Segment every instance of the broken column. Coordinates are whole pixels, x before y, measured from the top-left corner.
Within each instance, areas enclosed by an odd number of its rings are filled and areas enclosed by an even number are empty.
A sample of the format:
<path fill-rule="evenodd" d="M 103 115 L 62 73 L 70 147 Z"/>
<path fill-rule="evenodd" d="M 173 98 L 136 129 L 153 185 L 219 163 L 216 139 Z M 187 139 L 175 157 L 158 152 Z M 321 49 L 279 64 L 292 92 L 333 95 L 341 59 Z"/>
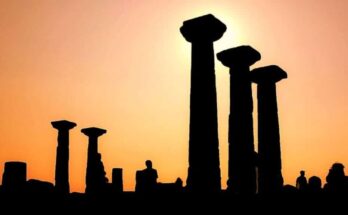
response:
<path fill-rule="evenodd" d="M 112 186 L 115 192 L 119 193 L 123 192 L 123 179 L 122 168 L 113 168 L 112 171 Z"/>
<path fill-rule="evenodd" d="M 275 193 L 281 190 L 283 185 L 283 181 L 281 169 L 281 154 L 279 128 L 278 115 L 276 92 L 276 82 L 281 80 L 287 78 L 287 73 L 277 66 L 273 65 L 255 69 L 251 71 L 251 81 L 257 84 L 258 112 L 258 156 L 258 189 L 259 193 Z"/>
<path fill-rule="evenodd" d="M 14 192 L 19 192 L 24 191 L 27 178 L 27 167 L 25 162 L 13 161 L 9 162 L 6 162 L 4 167 L 4 171 L 2 180 L 2 184 L 3 188 L 5 191 Z"/>
<path fill-rule="evenodd" d="M 55 182 L 55 189 L 58 193 L 67 194 L 70 192 L 69 181 L 69 130 L 75 127 L 76 123 L 65 120 L 61 120 L 59 121 L 55 121 L 51 122 L 51 123 L 54 128 L 58 130 L 58 143 L 56 157 Z"/>
<path fill-rule="evenodd" d="M 103 192 L 107 184 L 107 178 L 105 177 L 105 173 L 103 164 L 101 160 L 101 156 L 98 152 L 98 137 L 106 133 L 106 130 L 94 127 L 89 127 L 91 128 L 85 128 L 80 131 L 89 137 L 88 150 L 87 160 L 86 179 L 86 190 L 85 192 L 90 194 L 93 193 L 98 193 Z"/>
<path fill-rule="evenodd" d="M 212 15 L 211 14 L 185 21 L 180 29 L 181 33 L 187 41 L 192 44 L 191 65 L 190 119 L 189 142 L 189 163 L 187 183 L 188 190 L 193 191 L 204 191 L 213 192 L 221 190 L 220 166 L 219 159 L 218 125 L 217 114 L 217 104 L 215 79 L 213 42 L 221 38 L 223 34 L 226 30 L 226 26 Z"/>
<path fill-rule="evenodd" d="M 253 126 L 253 119 L 252 115 L 253 109 L 252 91 L 250 77 L 250 72 L 249 67 L 257 61 L 261 59 L 261 54 L 250 46 L 239 46 L 239 47 L 228 49 L 217 54 L 217 58 L 222 62 L 222 64 L 230 68 L 230 104 L 229 127 L 229 149 L 228 172 L 228 190 L 234 193 L 243 194 L 256 194 L 256 180 L 255 157 L 254 147 Z"/>

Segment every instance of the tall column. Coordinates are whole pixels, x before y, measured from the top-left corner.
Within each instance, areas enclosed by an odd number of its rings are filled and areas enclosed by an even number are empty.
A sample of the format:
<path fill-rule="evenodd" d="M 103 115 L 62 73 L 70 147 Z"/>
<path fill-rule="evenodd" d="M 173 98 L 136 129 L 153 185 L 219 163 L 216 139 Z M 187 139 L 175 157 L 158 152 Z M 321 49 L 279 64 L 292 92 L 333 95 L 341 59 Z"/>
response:
<path fill-rule="evenodd" d="M 98 137 L 106 133 L 106 130 L 94 127 L 89 127 L 91 128 L 85 128 L 80 131 L 87 136 L 88 136 L 89 140 L 88 145 L 87 166 L 86 171 L 86 193 L 93 193 L 100 192 L 105 182 L 106 185 L 106 182 L 102 180 L 105 176 L 105 171 L 103 174 L 103 167 L 101 170 L 101 164 L 102 166 L 100 154 L 98 152 Z"/>
<path fill-rule="evenodd" d="M 185 21 L 180 29 L 181 33 L 188 42 L 192 43 L 191 84 L 190 107 L 189 148 L 189 163 L 187 183 L 187 188 L 191 191 L 199 191 L 215 192 L 221 190 L 221 183 L 219 154 L 217 108 L 214 63 L 214 57 L 213 42 L 221 38 L 223 34 L 226 30 L 226 26 L 212 15 L 211 14 Z"/>
<path fill-rule="evenodd" d="M 217 58 L 222 62 L 222 64 L 230 68 L 230 104 L 229 127 L 229 144 L 228 177 L 228 190 L 234 193 L 243 194 L 256 194 L 256 181 L 255 158 L 253 130 L 253 119 L 252 115 L 253 109 L 252 91 L 250 77 L 250 72 L 249 67 L 257 61 L 261 59 L 261 54 L 250 46 L 239 46 L 239 47 L 228 49 L 217 54 Z"/>
<path fill-rule="evenodd" d="M 258 112 L 258 155 L 259 155 L 258 159 L 259 163 L 258 168 L 259 193 L 273 193 L 278 192 L 282 189 L 283 183 L 281 168 L 281 154 L 279 128 L 278 115 L 276 92 L 276 82 L 281 80 L 287 78 L 287 73 L 277 66 L 273 65 L 255 69 L 251 71 L 251 81 L 257 84 Z"/>
<path fill-rule="evenodd" d="M 59 121 L 55 121 L 51 122 L 51 123 L 53 127 L 54 128 L 58 130 L 58 142 L 56 158 L 55 181 L 55 188 L 58 193 L 67 194 L 70 192 L 69 181 L 69 130 L 75 127 L 76 123 L 65 120 L 61 120 Z"/>

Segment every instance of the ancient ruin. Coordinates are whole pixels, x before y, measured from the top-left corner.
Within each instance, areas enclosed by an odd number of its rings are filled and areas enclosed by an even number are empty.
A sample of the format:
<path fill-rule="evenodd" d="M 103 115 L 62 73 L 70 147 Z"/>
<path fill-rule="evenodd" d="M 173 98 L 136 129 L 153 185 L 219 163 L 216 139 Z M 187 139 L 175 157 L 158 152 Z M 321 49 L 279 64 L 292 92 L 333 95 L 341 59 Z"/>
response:
<path fill-rule="evenodd" d="M 187 183 L 187 189 L 193 191 L 200 191 L 215 192 L 221 190 L 221 183 L 219 153 L 218 126 L 217 113 L 217 105 L 215 77 L 214 60 L 214 53 L 213 42 L 221 38 L 226 30 L 226 26 L 212 15 L 211 14 L 185 21 L 179 30 L 186 40 L 192 44 L 191 81 L 190 108 L 189 143 L 189 163 Z"/>
<path fill-rule="evenodd" d="M 61 120 L 59 121 L 55 121 L 51 122 L 52 126 L 58 130 L 58 140 L 57 138 L 58 143 L 56 157 L 55 182 L 55 188 L 57 192 L 63 194 L 67 194 L 70 192 L 69 179 L 69 130 L 75 127 L 76 123 L 65 120 Z"/>
<path fill-rule="evenodd" d="M 280 192 L 283 186 L 283 179 L 281 171 L 281 155 L 280 140 L 279 127 L 278 112 L 276 92 L 276 83 L 283 79 L 287 78 L 287 73 L 277 66 L 273 65 L 255 69 L 251 71 L 251 81 L 257 84 L 258 117 L 258 189 L 259 193 L 271 193 Z"/>
<path fill-rule="evenodd" d="M 250 77 L 250 72 L 249 67 L 262 58 L 261 57 L 260 53 L 251 47 L 249 46 L 240 46 L 234 48 L 228 49 L 217 54 L 217 58 L 221 61 L 223 65 L 230 68 L 230 104 L 229 127 L 229 133 L 228 137 L 229 143 L 228 179 L 228 190 L 234 193 L 247 194 L 256 194 L 256 170 L 255 164 L 256 160 L 254 148 L 253 125 L 253 116 L 252 118 L 253 106 L 252 91 Z"/>

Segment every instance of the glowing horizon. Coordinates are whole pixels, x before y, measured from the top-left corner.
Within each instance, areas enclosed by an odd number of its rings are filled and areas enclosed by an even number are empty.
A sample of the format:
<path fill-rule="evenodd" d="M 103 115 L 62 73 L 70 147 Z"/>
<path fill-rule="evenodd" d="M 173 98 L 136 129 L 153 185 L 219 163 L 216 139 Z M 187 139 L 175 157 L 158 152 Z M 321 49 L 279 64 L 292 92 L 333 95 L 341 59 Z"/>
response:
<path fill-rule="evenodd" d="M 110 182 L 113 167 L 123 168 L 124 190 L 134 190 L 136 170 L 145 168 L 144 160 L 151 159 L 159 175 L 158 182 L 174 182 L 177 177 L 181 177 L 185 185 L 188 163 L 188 142 L 190 67 L 191 46 L 180 34 L 179 29 L 184 20 L 210 13 L 226 24 L 227 30 L 223 37 L 214 44 L 215 53 L 238 45 L 250 45 L 260 52 L 262 57 L 252 68 L 275 64 L 287 71 L 289 77 L 277 85 L 284 183 L 294 185 L 300 170 L 305 169 L 307 178 L 313 175 L 320 176 L 324 185 L 326 174 L 333 163 L 338 161 L 348 166 L 347 125 L 348 98 L 345 94 L 348 90 L 347 80 L 348 33 L 347 16 L 348 2 L 343 0 L 331 1 L 300 0 L 281 2 L 275 0 L 219 1 L 182 1 L 178 0 L 164 1 L 108 1 L 86 2 L 81 0 L 50 2 L 42 0 L 36 1 L 5 0 L 0 2 L 0 87 L 2 94 L 0 109 L 0 135 L 0 181 L 5 161 L 15 160 L 27 162 L 28 179 L 33 178 L 54 183 L 54 174 L 57 140 L 57 131 L 51 126 L 50 121 L 64 119 L 78 123 L 70 132 L 70 190 L 84 192 L 87 155 L 87 137 L 79 131 L 83 128 L 93 126 L 106 129 L 107 133 L 99 138 L 99 150 Z M 218 98 L 220 157 L 222 176 L 221 184 L 226 188 L 227 164 L 229 97 L 229 70 L 215 59 L 216 82 Z M 257 123 L 256 90 L 253 85 L 254 101 L 254 123 L 255 145 L 257 150 Z"/>

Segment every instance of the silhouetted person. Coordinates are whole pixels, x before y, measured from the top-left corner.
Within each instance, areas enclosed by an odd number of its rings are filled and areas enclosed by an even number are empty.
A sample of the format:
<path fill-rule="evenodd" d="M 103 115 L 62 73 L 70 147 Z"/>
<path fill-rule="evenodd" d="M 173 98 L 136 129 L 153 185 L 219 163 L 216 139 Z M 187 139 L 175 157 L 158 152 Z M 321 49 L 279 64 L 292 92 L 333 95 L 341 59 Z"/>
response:
<path fill-rule="evenodd" d="M 245 194 L 256 194 L 256 177 L 254 155 L 253 119 L 252 115 L 253 109 L 252 92 L 249 67 L 257 61 L 261 59 L 261 54 L 250 46 L 240 46 L 225 50 L 217 54 L 217 58 L 222 62 L 222 64 L 230 68 L 230 104 L 229 127 L 229 133 L 228 137 L 229 141 L 229 149 L 228 172 L 229 181 L 228 190 L 234 193 Z"/>
<path fill-rule="evenodd" d="M 179 177 L 175 180 L 174 185 L 175 183 L 175 192 L 183 192 L 184 188 L 183 186 L 183 182 L 181 178 Z"/>
<path fill-rule="evenodd" d="M 56 157 L 55 181 L 55 191 L 61 194 L 69 194 L 70 190 L 69 181 L 69 130 L 75 127 L 76 123 L 65 120 L 61 120 L 59 121 L 55 121 L 51 122 L 52 126 L 58 130 L 58 143 Z"/>
<path fill-rule="evenodd" d="M 303 170 L 300 171 L 300 175 L 301 176 L 297 177 L 296 182 L 296 188 L 300 191 L 305 191 L 307 187 L 307 180 L 305 176 L 305 171 Z"/>
<path fill-rule="evenodd" d="M 181 178 L 179 177 L 178 177 L 175 182 L 176 187 L 177 191 L 180 191 L 180 193 L 183 189 L 183 182 Z"/>
<path fill-rule="evenodd" d="M 348 179 L 344 172 L 344 168 L 343 164 L 339 163 L 334 163 L 329 171 L 329 172 L 326 178 L 326 183 L 324 188 L 325 190 L 326 191 L 330 193 L 347 193 L 348 191 Z"/>
<path fill-rule="evenodd" d="M 149 160 L 148 159 L 145 163 L 147 168 L 142 171 L 142 181 L 144 192 L 152 192 L 156 190 L 157 186 L 157 179 L 158 177 L 157 170 L 152 168 L 152 162 Z"/>
<path fill-rule="evenodd" d="M 281 191 L 283 186 L 283 179 L 281 169 L 281 155 L 280 142 L 279 127 L 278 112 L 276 92 L 276 83 L 285 78 L 287 78 L 287 73 L 277 66 L 273 65 L 254 69 L 251 72 L 251 81 L 257 84 L 258 114 L 258 142 L 259 140 L 258 149 L 258 189 L 259 193 L 275 193 Z"/>
<path fill-rule="evenodd" d="M 321 192 L 322 189 L 321 188 L 322 185 L 321 180 L 320 178 L 316 176 L 313 176 L 309 178 L 307 187 L 307 191 L 310 193 L 317 193 Z"/>
<path fill-rule="evenodd" d="M 221 38 L 223 34 L 226 30 L 226 26 L 211 14 L 184 21 L 180 31 L 186 40 L 192 44 L 191 65 L 191 81 L 190 104 L 189 146 L 189 163 L 187 183 L 188 190 L 198 192 L 206 191 L 211 192 L 217 192 L 221 190 L 221 183 L 219 153 L 218 128 L 217 111 L 217 102 L 215 78 L 214 63 L 214 55 L 213 42 Z"/>

